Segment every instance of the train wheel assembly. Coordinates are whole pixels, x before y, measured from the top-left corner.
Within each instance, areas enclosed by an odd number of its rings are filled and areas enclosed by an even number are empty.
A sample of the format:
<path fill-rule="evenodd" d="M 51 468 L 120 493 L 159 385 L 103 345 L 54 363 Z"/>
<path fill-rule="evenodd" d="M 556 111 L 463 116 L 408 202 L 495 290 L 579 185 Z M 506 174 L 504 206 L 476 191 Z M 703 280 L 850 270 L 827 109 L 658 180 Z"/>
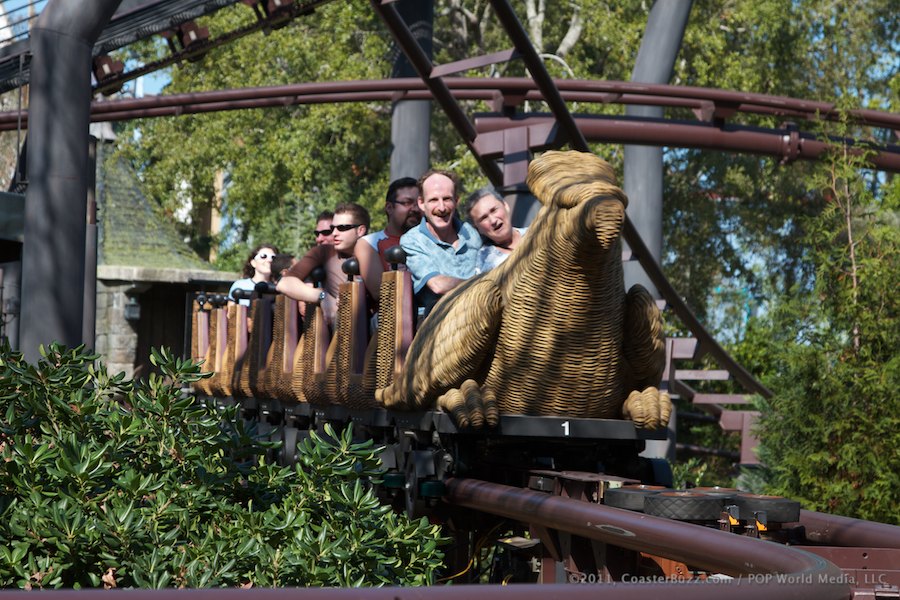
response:
<path fill-rule="evenodd" d="M 625 509 L 640 512 L 644 512 L 645 499 L 650 495 L 672 490 L 663 486 L 637 485 L 619 487 L 617 488 L 609 488 L 604 494 L 604 504 L 611 507 Z"/>
<path fill-rule="evenodd" d="M 742 493 L 734 496 L 732 503 L 738 507 L 740 519 L 751 520 L 756 512 L 765 511 L 767 522 L 787 523 L 800 521 L 800 502 L 782 497 Z"/>
<path fill-rule="evenodd" d="M 694 492 L 662 492 L 646 496 L 644 503 L 644 512 L 649 515 L 663 517 L 676 520 L 693 521 L 715 521 L 720 518 L 725 502 L 725 498 Z"/>

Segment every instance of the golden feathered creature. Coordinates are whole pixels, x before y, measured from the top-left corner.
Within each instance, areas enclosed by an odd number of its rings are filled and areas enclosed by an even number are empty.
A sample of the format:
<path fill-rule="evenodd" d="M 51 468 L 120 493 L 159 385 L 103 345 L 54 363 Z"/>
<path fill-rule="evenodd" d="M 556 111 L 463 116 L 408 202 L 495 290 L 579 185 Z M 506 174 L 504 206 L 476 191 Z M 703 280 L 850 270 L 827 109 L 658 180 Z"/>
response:
<path fill-rule="evenodd" d="M 391 409 L 427 409 L 436 406 L 452 414 L 459 426 L 496 426 L 500 414 L 555 415 L 582 418 L 628 418 L 640 427 L 651 429 L 666 425 L 671 411 L 670 398 L 657 390 L 664 367 L 665 350 L 661 316 L 649 292 L 637 284 L 625 293 L 620 236 L 628 200 L 616 183 L 611 165 L 591 154 L 576 152 L 547 152 L 530 163 L 527 184 L 543 206 L 515 251 L 497 268 L 461 284 L 439 302 L 415 336 L 402 372 L 393 384 L 376 392 L 377 401 Z"/>

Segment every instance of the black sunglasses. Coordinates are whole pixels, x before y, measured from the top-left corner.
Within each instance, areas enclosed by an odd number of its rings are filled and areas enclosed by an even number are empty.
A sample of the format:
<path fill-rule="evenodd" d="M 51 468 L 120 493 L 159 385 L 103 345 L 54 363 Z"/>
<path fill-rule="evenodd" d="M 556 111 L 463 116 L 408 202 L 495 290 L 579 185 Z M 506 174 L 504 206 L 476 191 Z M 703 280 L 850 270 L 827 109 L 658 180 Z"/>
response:
<path fill-rule="evenodd" d="M 334 227 L 332 227 L 327 229 L 321 230 L 314 230 L 314 232 L 316 236 L 325 235 L 330 235 L 333 231 Z"/>
<path fill-rule="evenodd" d="M 360 226 L 360 224 L 342 224 L 338 225 L 334 225 L 333 227 L 339 231 L 340 231 L 344 232 Z"/>

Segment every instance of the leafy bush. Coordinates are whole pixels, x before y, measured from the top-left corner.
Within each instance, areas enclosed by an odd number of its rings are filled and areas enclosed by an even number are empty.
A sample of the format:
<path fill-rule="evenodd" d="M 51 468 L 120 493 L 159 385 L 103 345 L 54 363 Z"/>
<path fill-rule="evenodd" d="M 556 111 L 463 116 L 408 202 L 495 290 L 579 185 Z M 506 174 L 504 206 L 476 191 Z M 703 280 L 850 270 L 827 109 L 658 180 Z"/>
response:
<path fill-rule="evenodd" d="M 164 375 L 151 375 L 147 383 L 125 381 L 122 375 L 110 377 L 94 355 L 53 345 L 35 367 L 7 348 L 0 349 L 0 459 L 0 586 L 21 588 L 283 586 L 421 585 L 430 583 L 442 560 L 438 527 L 396 515 L 378 502 L 369 484 L 379 473 L 378 451 L 370 442 L 353 444 L 350 429 L 339 435 L 325 427 L 331 442 L 316 436 L 301 445 L 297 467 L 285 468 L 266 463 L 265 455 L 272 445 L 254 439 L 254 431 L 237 418 L 235 409 L 215 410 L 182 393 L 182 387 L 201 376 L 197 365 L 154 350 L 152 360 Z"/>

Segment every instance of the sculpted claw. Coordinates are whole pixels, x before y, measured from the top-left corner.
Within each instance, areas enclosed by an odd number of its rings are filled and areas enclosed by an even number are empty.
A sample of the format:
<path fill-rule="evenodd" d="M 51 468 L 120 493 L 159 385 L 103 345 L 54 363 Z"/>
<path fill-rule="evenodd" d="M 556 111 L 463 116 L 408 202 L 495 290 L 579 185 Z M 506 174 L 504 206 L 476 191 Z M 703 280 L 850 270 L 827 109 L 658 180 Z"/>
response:
<path fill-rule="evenodd" d="M 672 404 L 668 393 L 659 391 L 656 387 L 648 387 L 641 392 L 637 391 L 632 391 L 623 405 L 622 412 L 624 418 L 632 420 L 637 427 L 653 430 L 667 425 L 672 411 Z"/>
<path fill-rule="evenodd" d="M 437 401 L 437 406 L 452 416 L 454 421 L 458 427 L 463 428 L 468 427 L 470 423 L 469 416 L 466 410 L 465 398 L 459 389 L 452 389 L 439 397 Z"/>
<path fill-rule="evenodd" d="M 462 428 L 469 427 L 476 429 L 482 429 L 485 425 L 492 427 L 497 424 L 499 417 L 495 400 L 490 392 L 485 392 L 473 379 L 466 379 L 460 387 L 449 390 L 438 398 L 437 406 L 451 415 L 458 426 Z"/>

